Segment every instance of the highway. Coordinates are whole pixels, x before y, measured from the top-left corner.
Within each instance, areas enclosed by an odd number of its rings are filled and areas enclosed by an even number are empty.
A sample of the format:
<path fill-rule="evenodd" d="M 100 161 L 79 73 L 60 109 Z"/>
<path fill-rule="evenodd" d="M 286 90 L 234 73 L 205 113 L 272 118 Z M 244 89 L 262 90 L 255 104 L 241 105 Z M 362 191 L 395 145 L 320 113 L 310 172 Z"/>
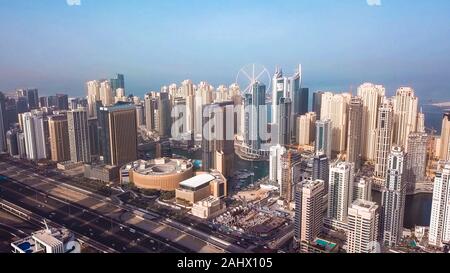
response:
<path fill-rule="evenodd" d="M 0 161 L 0 174 L 9 179 L 0 181 L 0 197 L 17 205 L 52 220 L 86 236 L 94 238 L 100 242 L 105 241 L 107 245 L 120 252 L 204 252 L 208 253 L 233 252 L 246 252 L 245 249 L 217 240 L 205 233 L 190 229 L 183 224 L 163 219 L 155 219 L 154 215 L 144 217 L 128 207 L 111 203 L 106 198 L 102 198 L 97 195 L 91 195 L 82 190 L 76 190 L 72 187 L 67 187 L 51 178 L 40 175 L 32 171 L 32 167 L 8 159 Z M 165 246 L 164 249 L 158 250 L 158 243 Z M 155 242 L 149 246 L 145 244 L 149 242 Z M 116 240 L 108 240 L 112 236 Z"/>

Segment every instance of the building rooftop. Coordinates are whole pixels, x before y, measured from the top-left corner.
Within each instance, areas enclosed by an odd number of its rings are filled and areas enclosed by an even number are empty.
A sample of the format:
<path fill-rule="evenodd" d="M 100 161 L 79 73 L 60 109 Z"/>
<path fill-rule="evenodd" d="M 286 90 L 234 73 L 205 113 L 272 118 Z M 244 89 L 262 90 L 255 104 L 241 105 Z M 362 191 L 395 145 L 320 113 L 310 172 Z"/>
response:
<path fill-rule="evenodd" d="M 210 174 L 201 174 L 186 180 L 180 183 L 180 186 L 190 188 L 196 188 L 208 183 L 209 183 L 217 178 L 216 177 Z"/>

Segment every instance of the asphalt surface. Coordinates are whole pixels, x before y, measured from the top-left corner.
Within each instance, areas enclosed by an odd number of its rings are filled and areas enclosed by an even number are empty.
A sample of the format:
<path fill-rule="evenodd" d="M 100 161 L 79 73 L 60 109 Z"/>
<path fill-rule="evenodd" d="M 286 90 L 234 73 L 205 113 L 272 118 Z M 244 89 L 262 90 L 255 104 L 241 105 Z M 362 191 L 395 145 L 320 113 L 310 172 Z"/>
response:
<path fill-rule="evenodd" d="M 58 176 L 49 172 L 42 172 L 36 173 L 35 167 L 26 162 L 2 158 L 0 162 L 0 198 L 15 204 L 40 216 L 51 220 L 89 238 L 114 249 L 119 252 L 224 252 L 219 248 L 215 246 L 216 242 L 210 241 L 210 235 L 185 228 L 182 223 L 163 223 L 166 219 L 155 219 L 151 221 L 147 219 L 136 220 L 136 215 L 123 207 L 104 201 L 104 197 L 93 197 L 89 194 L 75 202 L 71 201 L 65 196 L 67 191 L 72 193 L 76 191 L 61 186 L 61 182 Z M 232 252 L 243 252 L 241 248 L 232 245 L 227 247 Z"/>

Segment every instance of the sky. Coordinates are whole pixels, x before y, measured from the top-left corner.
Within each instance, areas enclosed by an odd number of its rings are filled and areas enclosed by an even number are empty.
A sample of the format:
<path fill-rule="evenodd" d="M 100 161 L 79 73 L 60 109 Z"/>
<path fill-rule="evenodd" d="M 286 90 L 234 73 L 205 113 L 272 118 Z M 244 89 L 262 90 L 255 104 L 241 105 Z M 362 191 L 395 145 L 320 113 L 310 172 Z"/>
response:
<path fill-rule="evenodd" d="M 304 85 L 312 90 L 353 91 L 365 81 L 385 85 L 390 95 L 400 86 L 412 86 L 423 100 L 450 100 L 450 0 L 368 0 L 374 3 L 380 1 L 381 6 L 369 5 L 366 0 L 157 0 L 80 0 L 80 5 L 68 5 L 67 0 L 0 0 L 0 90 L 8 92 L 17 88 L 37 87 L 42 95 L 64 92 L 74 96 L 85 96 L 85 82 L 92 79 L 111 78 L 116 73 L 125 73 L 127 94 L 142 95 L 149 90 L 159 90 L 161 86 L 180 82 L 185 79 L 191 79 L 195 82 L 206 81 L 214 85 L 233 83 L 239 70 L 246 65 L 254 63 L 263 65 L 273 72 L 277 65 L 281 66 L 286 74 L 292 74 L 299 62 L 303 65 Z"/>

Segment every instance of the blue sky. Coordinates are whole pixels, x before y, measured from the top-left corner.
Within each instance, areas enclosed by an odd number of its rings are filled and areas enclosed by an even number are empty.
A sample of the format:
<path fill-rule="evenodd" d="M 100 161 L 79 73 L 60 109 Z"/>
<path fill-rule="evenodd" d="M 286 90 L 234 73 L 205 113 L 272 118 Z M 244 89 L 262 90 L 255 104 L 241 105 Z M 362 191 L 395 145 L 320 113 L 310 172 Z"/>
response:
<path fill-rule="evenodd" d="M 380 7 L 369 6 L 365 0 L 286 0 L 282 1 L 244 0 L 81 0 L 81 6 L 68 6 L 65 0 L 0 0 L 0 90 L 7 91 L 22 87 L 38 87 L 43 95 L 60 91 L 79 96 L 84 95 L 84 82 L 91 79 L 109 78 L 118 72 L 126 74 L 127 92 L 141 95 L 150 90 L 159 90 L 160 86 L 188 78 L 198 82 L 204 79 L 214 85 L 231 84 L 240 68 L 248 63 L 260 63 L 272 70 L 279 64 L 289 73 L 293 72 L 298 62 L 303 64 L 305 85 L 314 90 L 323 89 L 346 91 L 366 81 L 384 84 L 391 94 L 400 85 L 412 85 L 423 99 L 450 99 L 450 0 L 383 0 Z"/>

